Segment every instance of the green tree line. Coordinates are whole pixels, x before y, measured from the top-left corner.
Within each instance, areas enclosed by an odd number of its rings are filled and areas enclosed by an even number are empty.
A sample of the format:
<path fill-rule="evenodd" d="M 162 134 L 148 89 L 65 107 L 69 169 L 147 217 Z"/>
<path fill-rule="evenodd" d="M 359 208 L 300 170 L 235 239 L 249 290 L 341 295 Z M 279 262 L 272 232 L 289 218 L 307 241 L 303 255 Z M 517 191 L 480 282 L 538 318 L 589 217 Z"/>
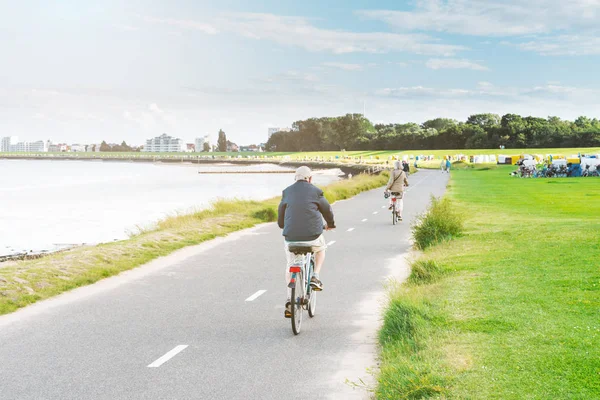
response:
<path fill-rule="evenodd" d="M 112 146 L 106 143 L 106 141 L 102 141 L 101 145 L 100 146 L 100 151 L 103 152 L 130 152 L 139 151 L 139 149 L 135 149 L 130 146 L 124 141 L 119 145 L 114 145 Z"/>
<path fill-rule="evenodd" d="M 394 124 L 373 124 L 361 114 L 348 114 L 338 117 L 312 118 L 295 122 L 290 132 L 280 132 L 273 134 L 267 143 L 267 149 L 273 151 L 303 151 L 354 150 L 408 150 L 461 149 L 466 148 L 475 149 L 498 148 L 502 146 L 509 148 L 595 147 L 600 146 L 600 120 L 582 116 L 573 121 L 563 120 L 557 117 L 540 118 L 531 116 L 525 117 L 514 114 L 507 114 L 501 117 L 495 114 L 473 114 L 464 122 L 443 118 L 438 118 L 426 121 L 421 124 L 414 123 Z"/>

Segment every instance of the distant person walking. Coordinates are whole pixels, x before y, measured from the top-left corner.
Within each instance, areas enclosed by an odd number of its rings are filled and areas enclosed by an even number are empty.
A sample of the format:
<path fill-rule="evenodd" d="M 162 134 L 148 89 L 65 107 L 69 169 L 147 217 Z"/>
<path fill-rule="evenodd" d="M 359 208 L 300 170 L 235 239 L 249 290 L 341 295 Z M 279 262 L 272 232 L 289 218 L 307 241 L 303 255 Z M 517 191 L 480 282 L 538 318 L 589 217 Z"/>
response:
<path fill-rule="evenodd" d="M 403 171 L 406 173 L 407 177 L 410 173 L 410 168 L 408 162 L 404 161 L 403 162 Z"/>
<path fill-rule="evenodd" d="M 442 170 L 440 171 L 445 172 L 446 168 L 446 159 L 444 156 L 444 160 L 443 158 L 440 165 L 441 169 Z"/>
<path fill-rule="evenodd" d="M 446 168 L 446 172 L 450 173 L 451 166 L 451 162 L 449 158 L 447 160 L 446 158 L 446 162 L 445 164 Z"/>

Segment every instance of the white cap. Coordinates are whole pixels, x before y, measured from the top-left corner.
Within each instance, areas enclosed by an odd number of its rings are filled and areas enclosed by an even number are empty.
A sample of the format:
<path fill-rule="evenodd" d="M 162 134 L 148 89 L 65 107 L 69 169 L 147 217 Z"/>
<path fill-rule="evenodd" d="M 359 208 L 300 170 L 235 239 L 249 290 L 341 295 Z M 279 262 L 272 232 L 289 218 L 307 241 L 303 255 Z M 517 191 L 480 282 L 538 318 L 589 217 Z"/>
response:
<path fill-rule="evenodd" d="M 306 166 L 301 166 L 296 170 L 295 175 L 295 179 L 296 181 L 301 180 L 307 180 L 312 176 L 312 172 L 310 168 Z"/>

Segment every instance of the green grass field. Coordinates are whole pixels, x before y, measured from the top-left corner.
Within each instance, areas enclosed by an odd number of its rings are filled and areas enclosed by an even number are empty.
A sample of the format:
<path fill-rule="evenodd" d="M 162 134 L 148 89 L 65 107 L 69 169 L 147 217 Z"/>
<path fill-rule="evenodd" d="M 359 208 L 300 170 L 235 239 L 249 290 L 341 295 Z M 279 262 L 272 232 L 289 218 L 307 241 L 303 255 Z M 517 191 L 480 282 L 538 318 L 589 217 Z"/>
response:
<path fill-rule="evenodd" d="M 430 266 L 434 279 L 413 279 L 393 291 L 380 338 L 383 346 L 381 372 L 377 394 L 379 399 L 428 398 L 475 399 L 600 399 L 600 206 L 600 178 L 524 179 L 508 177 L 512 167 L 494 167 L 454 170 L 448 196 L 465 218 L 466 231 L 463 237 L 429 248 L 422 256 L 418 267 Z"/>

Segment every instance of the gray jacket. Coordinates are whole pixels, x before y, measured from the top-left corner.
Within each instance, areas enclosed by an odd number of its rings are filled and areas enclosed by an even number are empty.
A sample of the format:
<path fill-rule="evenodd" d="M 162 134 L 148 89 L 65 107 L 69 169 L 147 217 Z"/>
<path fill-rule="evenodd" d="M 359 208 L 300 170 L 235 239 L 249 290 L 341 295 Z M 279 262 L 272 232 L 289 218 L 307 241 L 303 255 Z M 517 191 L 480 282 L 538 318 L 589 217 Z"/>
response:
<path fill-rule="evenodd" d="M 330 228 L 335 227 L 333 212 L 321 189 L 304 180 L 300 180 L 295 183 L 284 190 L 278 210 L 278 226 L 283 229 L 283 234 L 287 241 L 311 241 L 317 239 L 323 232 L 323 217 Z"/>

